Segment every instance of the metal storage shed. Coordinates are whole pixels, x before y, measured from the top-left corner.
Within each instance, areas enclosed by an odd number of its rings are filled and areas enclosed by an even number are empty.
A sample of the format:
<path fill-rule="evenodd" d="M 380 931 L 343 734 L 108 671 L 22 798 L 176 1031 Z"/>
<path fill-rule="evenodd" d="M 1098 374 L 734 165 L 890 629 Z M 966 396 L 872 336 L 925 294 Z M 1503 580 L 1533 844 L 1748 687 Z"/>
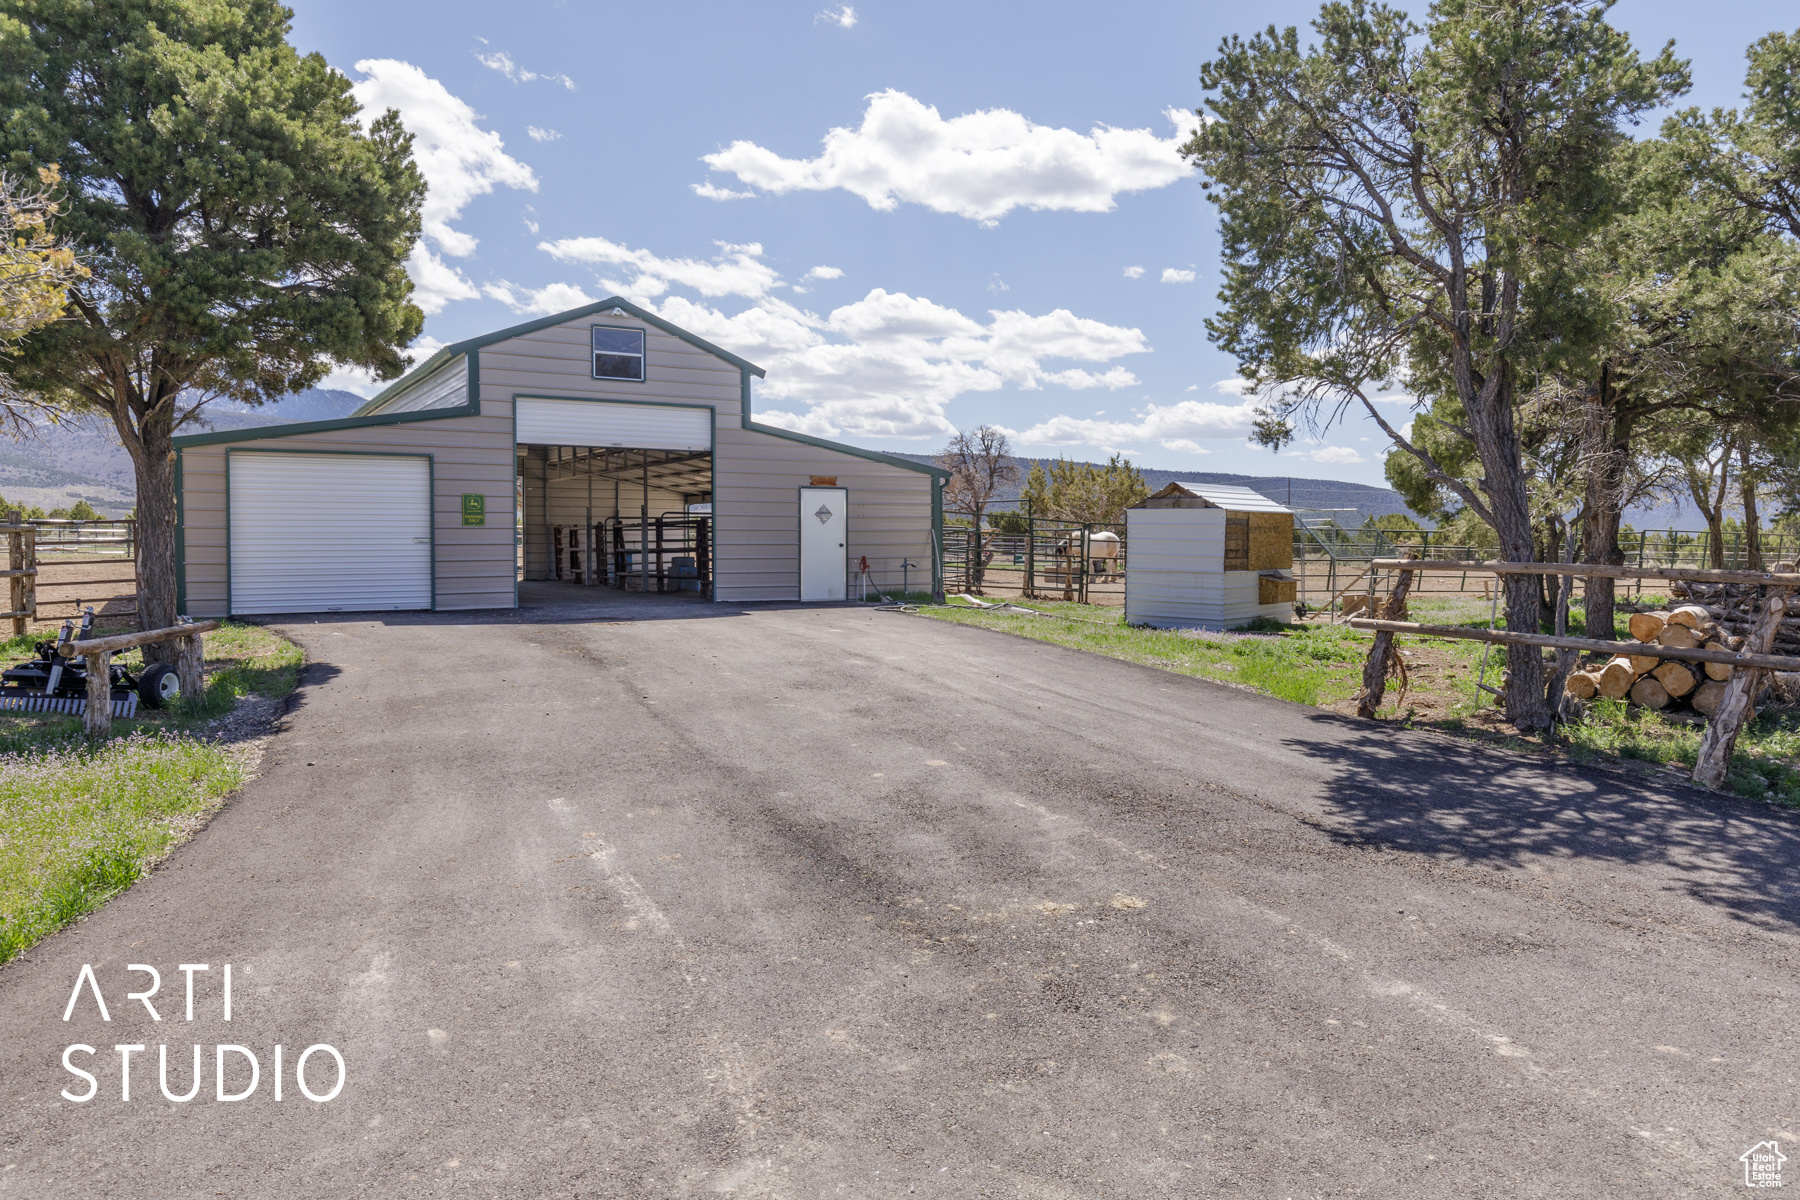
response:
<path fill-rule="evenodd" d="M 761 424 L 751 417 L 752 381 L 762 369 L 617 297 L 446 347 L 345 419 L 177 436 L 179 607 L 191 615 L 512 607 L 518 603 L 518 580 L 560 579 L 646 590 L 693 592 L 722 602 L 852 597 L 863 559 L 877 587 L 898 589 L 904 576 L 941 592 L 942 469 Z"/>
<path fill-rule="evenodd" d="M 1129 623 L 1169 628 L 1231 628 L 1263 616 L 1285 622 L 1293 616 L 1292 511 L 1245 487 L 1176 481 L 1127 511 L 1126 619 Z"/>

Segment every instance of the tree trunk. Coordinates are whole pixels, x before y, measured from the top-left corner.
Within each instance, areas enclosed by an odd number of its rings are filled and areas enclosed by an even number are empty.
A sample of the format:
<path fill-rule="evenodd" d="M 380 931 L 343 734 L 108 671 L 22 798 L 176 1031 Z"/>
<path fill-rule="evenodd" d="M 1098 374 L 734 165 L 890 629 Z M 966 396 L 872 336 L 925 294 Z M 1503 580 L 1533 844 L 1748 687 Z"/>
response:
<path fill-rule="evenodd" d="M 1476 443 L 1485 477 L 1483 483 L 1504 560 L 1516 562 L 1535 562 L 1534 532 L 1525 473 L 1514 419 L 1511 380 L 1505 377 L 1479 389 L 1478 403 L 1464 406 L 1477 430 Z M 1551 725 L 1551 714 L 1546 699 L 1543 654 L 1538 647 L 1509 645 L 1507 649 L 1507 676 L 1504 697 L 1506 719 L 1522 732 L 1538 732 Z M 1536 575 L 1515 574 L 1504 577 L 1507 630 L 1518 632 L 1542 633 L 1542 585 Z"/>
<path fill-rule="evenodd" d="M 1394 653 L 1392 631 L 1381 630 L 1376 633 L 1363 671 L 1363 689 L 1358 706 L 1358 716 L 1365 719 L 1374 719 L 1384 697 L 1390 662 Z M 1406 599 L 1414 577 L 1414 571 L 1402 569 L 1380 617 L 1390 621 L 1404 620 Z"/>
<path fill-rule="evenodd" d="M 111 397 L 111 413 L 121 444 L 133 458 L 137 495 L 137 617 L 139 629 L 165 628 L 177 624 L 177 562 L 175 536 L 177 503 L 175 494 L 173 436 L 175 397 L 173 392 L 147 404 L 127 381 L 117 386 L 129 390 Z M 169 641 L 143 647 L 144 662 L 176 662 L 177 650 Z M 123 370 L 118 377 L 129 378 Z"/>
<path fill-rule="evenodd" d="M 137 471 L 138 594 L 136 603 L 139 629 L 156 629 L 176 625 L 177 609 L 176 502 L 170 434 L 163 432 L 159 438 L 154 432 L 145 437 L 145 461 Z M 169 643 L 159 643 L 143 647 L 146 661 L 173 661 L 175 656 Z"/>
<path fill-rule="evenodd" d="M 1595 392 L 1590 396 L 1583 438 L 1583 458 L 1587 469 L 1583 538 L 1583 561 L 1599 565 L 1623 565 L 1624 556 L 1618 540 L 1622 519 L 1623 496 L 1631 426 L 1629 420 L 1617 411 L 1609 364 L 1603 366 Z M 1614 635 L 1616 580 L 1593 578 L 1587 580 L 1583 594 L 1586 636 L 1609 641 Z"/>
<path fill-rule="evenodd" d="M 1756 496 L 1757 484 L 1752 468 L 1752 455 L 1749 438 L 1745 437 L 1739 446 L 1740 460 L 1740 474 L 1739 478 L 1744 516 L 1746 569 L 1760 572 L 1765 569 L 1760 538 L 1760 516 Z"/>

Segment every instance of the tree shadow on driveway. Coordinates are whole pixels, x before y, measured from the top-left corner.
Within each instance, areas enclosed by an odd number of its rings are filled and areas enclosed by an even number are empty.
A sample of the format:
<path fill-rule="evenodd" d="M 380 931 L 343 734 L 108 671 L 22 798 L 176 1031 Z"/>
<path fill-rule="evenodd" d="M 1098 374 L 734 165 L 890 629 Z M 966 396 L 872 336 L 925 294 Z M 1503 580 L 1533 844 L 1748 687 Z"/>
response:
<path fill-rule="evenodd" d="M 1549 860 L 1627 866 L 1661 881 L 1663 887 L 1770 929 L 1800 932 L 1800 815 L 1751 801 L 1648 780 L 1625 779 L 1593 768 L 1526 760 L 1513 755 L 1427 740 L 1324 714 L 1310 720 L 1337 727 L 1321 738 L 1284 738 L 1288 749 L 1332 766 L 1322 793 L 1327 832 L 1340 841 L 1418 853 L 1473 866 L 1516 868 Z"/>

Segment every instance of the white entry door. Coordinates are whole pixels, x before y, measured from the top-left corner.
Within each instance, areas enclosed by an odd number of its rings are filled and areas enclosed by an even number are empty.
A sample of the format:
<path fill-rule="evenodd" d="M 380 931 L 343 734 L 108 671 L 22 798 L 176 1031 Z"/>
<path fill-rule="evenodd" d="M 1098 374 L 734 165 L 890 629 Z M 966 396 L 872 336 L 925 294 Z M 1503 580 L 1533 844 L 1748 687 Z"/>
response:
<path fill-rule="evenodd" d="M 800 601 L 840 601 L 846 599 L 848 568 L 847 543 L 847 489 L 828 487 L 800 488 Z"/>
<path fill-rule="evenodd" d="M 432 605 L 432 539 L 429 459 L 416 456 L 247 452 L 234 450 L 229 457 L 229 567 L 231 612 L 242 614 L 427 609 Z"/>

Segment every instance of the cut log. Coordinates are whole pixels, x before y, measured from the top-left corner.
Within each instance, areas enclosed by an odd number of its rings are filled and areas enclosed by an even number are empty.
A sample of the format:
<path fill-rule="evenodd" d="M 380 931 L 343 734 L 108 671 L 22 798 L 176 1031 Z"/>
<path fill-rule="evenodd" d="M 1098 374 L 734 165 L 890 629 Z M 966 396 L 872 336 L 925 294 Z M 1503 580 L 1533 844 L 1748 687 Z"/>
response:
<path fill-rule="evenodd" d="M 1708 621 L 1708 613 L 1704 607 L 1690 604 L 1674 609 L 1668 616 L 1667 623 L 1685 626 L 1691 629 L 1698 629 Z"/>
<path fill-rule="evenodd" d="M 1691 668 L 1686 664 L 1675 662 L 1666 662 L 1651 674 L 1663 687 L 1670 698 L 1679 698 L 1695 690 L 1699 682 Z"/>
<path fill-rule="evenodd" d="M 1728 679 L 1732 670 L 1731 666 L 1725 663 L 1710 662 L 1703 664 L 1705 673 L 1710 680 L 1721 681 Z M 1705 648 L 1723 650 L 1728 648 L 1726 643 L 1715 641 L 1707 643 Z"/>
<path fill-rule="evenodd" d="M 1654 676 L 1645 676 L 1634 683 L 1629 692 L 1631 702 L 1640 706 L 1656 709 L 1666 708 L 1670 700 L 1669 694 Z"/>
<path fill-rule="evenodd" d="M 1578 699 L 1590 699 L 1596 695 L 1598 688 L 1597 674 L 1586 672 L 1575 672 L 1570 675 L 1565 686 L 1566 693 Z"/>
<path fill-rule="evenodd" d="M 1667 614 L 1656 612 L 1631 613 L 1628 622 L 1629 633 L 1640 642 L 1654 642 L 1667 622 Z"/>
<path fill-rule="evenodd" d="M 1606 699 L 1620 699 L 1626 696 L 1632 686 L 1635 677 L 1630 668 L 1628 659 L 1616 658 L 1607 663 L 1598 673 L 1596 683 L 1596 691 L 1599 696 Z"/>
<path fill-rule="evenodd" d="M 1653 672 L 1664 660 L 1655 656 L 1645 655 L 1630 655 L 1627 660 L 1635 678 Z"/>
<path fill-rule="evenodd" d="M 1725 692 L 1727 685 L 1724 681 L 1712 680 L 1702 685 L 1692 693 L 1691 702 L 1694 709 L 1708 716 L 1714 713 Z"/>
<path fill-rule="evenodd" d="M 1679 648 L 1693 648 L 1700 645 L 1700 640 L 1690 627 L 1671 623 L 1665 627 L 1656 640 L 1661 645 Z"/>

